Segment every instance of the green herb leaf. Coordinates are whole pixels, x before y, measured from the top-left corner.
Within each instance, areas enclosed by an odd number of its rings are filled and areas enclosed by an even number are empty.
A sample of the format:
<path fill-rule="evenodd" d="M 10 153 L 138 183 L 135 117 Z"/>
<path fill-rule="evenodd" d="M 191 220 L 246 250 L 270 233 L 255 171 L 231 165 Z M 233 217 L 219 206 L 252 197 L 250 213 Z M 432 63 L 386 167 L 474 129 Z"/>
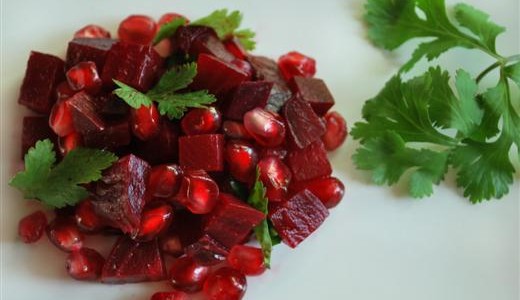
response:
<path fill-rule="evenodd" d="M 166 93 L 172 93 L 187 87 L 191 84 L 197 73 L 197 64 L 193 62 L 175 67 L 168 71 L 163 74 L 157 85 L 152 88 L 148 93 L 149 96 L 153 98 L 154 95 L 158 95 Z"/>
<path fill-rule="evenodd" d="M 181 94 L 167 94 L 162 96 L 155 99 L 158 103 L 158 108 L 161 115 L 165 115 L 172 119 L 180 119 L 184 114 L 188 108 L 202 108 L 216 101 L 215 95 L 209 94 L 205 89 L 200 91 L 192 92 Z"/>
<path fill-rule="evenodd" d="M 507 77 L 508 77 L 515 82 L 518 87 L 520 88 L 520 62 L 517 62 L 517 63 L 510 65 L 509 66 L 505 68 L 505 73 Z"/>
<path fill-rule="evenodd" d="M 53 149 L 54 145 L 48 140 L 38 141 L 35 146 L 29 150 L 25 157 L 25 170 L 15 175 L 11 180 L 9 184 L 23 192 L 26 199 L 38 199 L 52 207 L 60 208 L 69 205 L 73 205 L 80 201 L 88 196 L 87 190 L 80 185 L 95 181 L 101 178 L 101 171 L 111 166 L 118 159 L 115 155 L 109 152 L 95 149 L 79 148 L 72 150 L 59 164 L 55 165 L 56 159 L 56 155 Z"/>
<path fill-rule="evenodd" d="M 176 18 L 169 22 L 162 25 L 159 30 L 155 36 L 153 40 L 153 45 L 157 44 L 164 39 L 168 38 L 174 35 L 178 28 L 186 24 L 186 19 L 181 17 L 177 18 Z"/>
<path fill-rule="evenodd" d="M 237 37 L 244 49 L 250 51 L 254 50 L 256 47 L 256 43 L 254 40 L 256 33 L 249 29 L 242 29 L 244 30 L 239 30 L 234 32 L 234 36 Z"/>
<path fill-rule="evenodd" d="M 152 99 L 145 94 L 137 90 L 132 87 L 121 82 L 117 80 L 113 79 L 114 83 L 119 87 L 112 92 L 123 100 L 130 106 L 135 109 L 139 109 L 142 105 L 149 107 L 152 103 Z"/>
<path fill-rule="evenodd" d="M 265 194 L 266 192 L 265 188 L 259 178 L 260 173 L 257 167 L 257 173 L 255 182 L 251 190 L 247 201 L 251 206 L 267 215 L 268 211 L 268 200 Z M 260 224 L 255 227 L 254 231 L 257 239 L 261 246 L 264 256 L 264 262 L 269 269 L 270 265 L 270 260 L 273 244 L 271 238 L 271 233 L 267 219 L 264 219 Z"/>

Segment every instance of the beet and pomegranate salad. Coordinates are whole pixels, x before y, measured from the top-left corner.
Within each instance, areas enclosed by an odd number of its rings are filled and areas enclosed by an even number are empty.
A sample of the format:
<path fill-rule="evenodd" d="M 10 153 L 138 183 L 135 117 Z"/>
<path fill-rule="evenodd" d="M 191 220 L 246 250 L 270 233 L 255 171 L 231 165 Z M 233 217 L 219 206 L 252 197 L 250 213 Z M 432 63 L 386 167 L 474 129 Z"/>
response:
<path fill-rule="evenodd" d="M 330 174 L 333 172 L 326 153 L 340 147 L 347 135 L 346 122 L 339 113 L 329 111 L 335 102 L 325 83 L 315 77 L 315 60 L 298 52 L 290 52 L 275 61 L 266 57 L 252 55 L 254 32 L 238 28 L 242 17 L 238 11 L 219 10 L 192 23 L 180 14 L 166 13 L 157 23 L 148 16 L 131 15 L 119 24 L 117 40 L 101 26 L 89 25 L 77 31 L 68 45 L 66 59 L 34 51 L 30 55 L 18 102 L 40 115 L 24 117 L 22 148 L 26 169 L 13 177 L 10 184 L 23 192 L 25 198 L 36 199 L 55 210 L 55 218 L 48 225 L 46 214 L 39 210 L 19 222 L 19 235 L 25 243 L 36 242 L 45 232 L 52 243 L 67 253 L 66 268 L 73 279 L 117 283 L 169 280 L 171 290 L 154 294 L 151 299 L 186 299 L 187 294 L 203 290 L 208 299 L 242 299 L 246 289 L 246 276 L 261 275 L 269 266 L 272 247 L 281 242 L 295 248 L 319 227 L 344 195 L 344 184 Z M 94 234 L 117 235 L 117 241 L 106 258 L 96 250 L 82 246 L 85 239 Z"/>

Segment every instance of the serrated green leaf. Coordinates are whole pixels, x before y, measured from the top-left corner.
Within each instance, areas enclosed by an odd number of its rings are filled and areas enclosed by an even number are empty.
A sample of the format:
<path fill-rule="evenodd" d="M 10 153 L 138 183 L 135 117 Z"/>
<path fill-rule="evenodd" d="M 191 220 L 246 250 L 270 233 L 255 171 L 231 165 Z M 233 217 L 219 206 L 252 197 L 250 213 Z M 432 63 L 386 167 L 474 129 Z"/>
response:
<path fill-rule="evenodd" d="M 514 81 L 519 88 L 520 88 L 520 62 L 517 62 L 517 63 L 510 65 L 505 68 L 505 73 L 507 77 Z"/>
<path fill-rule="evenodd" d="M 167 23 L 162 25 L 159 30 L 155 36 L 153 40 L 153 45 L 157 44 L 164 39 L 168 38 L 174 35 L 178 28 L 186 24 L 186 19 L 181 17 L 177 18 L 176 18 L 171 21 Z"/>
<path fill-rule="evenodd" d="M 266 190 L 259 178 L 260 174 L 258 167 L 256 173 L 256 178 L 247 201 L 251 206 L 263 213 L 267 216 L 268 210 L 268 200 L 266 196 Z M 273 244 L 271 238 L 271 233 L 267 219 L 264 219 L 261 223 L 254 228 L 256 238 L 260 244 L 264 255 L 264 263 L 269 269 L 270 265 L 270 261 Z"/>
<path fill-rule="evenodd" d="M 256 43 L 254 40 L 256 33 L 249 29 L 242 29 L 244 30 L 239 30 L 235 31 L 234 36 L 238 38 L 238 39 L 242 45 L 246 50 L 251 51 L 255 49 L 256 47 Z"/>
<path fill-rule="evenodd" d="M 191 84 L 197 73 L 197 64 L 193 62 L 175 67 L 164 73 L 159 81 L 147 94 L 150 98 L 154 98 L 154 96 L 166 93 L 172 93 L 187 87 Z"/>
<path fill-rule="evenodd" d="M 483 116 L 483 112 L 477 103 L 476 99 L 478 88 L 477 84 L 466 71 L 458 69 L 456 79 L 456 87 L 460 99 L 446 100 L 450 102 L 451 127 L 456 129 L 466 137 L 470 137 L 478 128 L 481 122 Z"/>
<path fill-rule="evenodd" d="M 174 94 L 168 95 L 162 98 L 155 99 L 158 101 L 158 108 L 161 115 L 165 115 L 172 119 L 180 119 L 184 114 L 188 108 L 203 108 L 217 100 L 215 96 L 209 93 L 205 90 L 199 90 L 201 91 L 192 92 L 181 94 Z"/>
<path fill-rule="evenodd" d="M 114 89 L 113 93 L 123 100 L 130 106 L 135 109 L 139 109 L 142 105 L 149 107 L 152 103 L 152 99 L 145 94 L 124 83 L 117 80 L 113 79 L 113 82 L 120 88 Z"/>

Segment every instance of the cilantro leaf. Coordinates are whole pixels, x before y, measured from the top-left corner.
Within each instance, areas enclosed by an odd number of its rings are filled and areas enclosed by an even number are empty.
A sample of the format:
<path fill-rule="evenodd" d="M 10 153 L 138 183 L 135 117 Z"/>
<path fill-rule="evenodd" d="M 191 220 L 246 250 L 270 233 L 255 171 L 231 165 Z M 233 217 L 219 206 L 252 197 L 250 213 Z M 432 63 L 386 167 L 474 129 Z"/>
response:
<path fill-rule="evenodd" d="M 170 70 L 164 73 L 157 84 L 148 93 L 149 96 L 153 97 L 153 95 L 175 92 L 179 90 L 183 89 L 187 87 L 191 84 L 197 73 L 197 64 L 193 62 L 174 67 Z"/>
<path fill-rule="evenodd" d="M 145 94 L 137 90 L 132 87 L 121 82 L 117 80 L 113 79 L 114 83 L 120 87 L 116 89 L 112 92 L 123 100 L 130 106 L 135 109 L 139 109 L 142 105 L 149 107 L 152 103 L 152 99 Z"/>
<path fill-rule="evenodd" d="M 520 62 L 517 62 L 517 63 L 510 65 L 505 68 L 505 73 L 507 77 L 508 77 L 515 82 L 518 86 L 520 89 Z"/>
<path fill-rule="evenodd" d="M 266 190 L 259 178 L 260 173 L 257 167 L 256 179 L 254 184 L 251 190 L 247 201 L 251 206 L 267 215 L 268 211 L 268 200 L 266 196 Z M 255 227 L 254 231 L 257 239 L 261 246 L 264 256 L 264 262 L 269 269 L 270 265 L 270 260 L 273 244 L 271 237 L 271 233 L 267 219 L 264 219 L 260 224 Z"/>
<path fill-rule="evenodd" d="M 162 25 L 159 30 L 155 36 L 153 40 L 153 45 L 157 44 L 164 39 L 168 38 L 174 35 L 178 28 L 186 24 L 186 19 L 181 17 L 177 17 L 179 18 L 175 18 L 171 21 Z"/>
<path fill-rule="evenodd" d="M 56 159 L 56 155 L 53 149 L 52 141 L 48 140 L 38 141 L 35 146 L 29 150 L 25 157 L 25 170 L 18 173 L 10 181 L 10 185 L 17 188 L 23 192 L 25 198 L 30 199 L 37 198 L 49 206 L 59 208 L 69 205 L 73 205 L 80 201 L 88 196 L 87 190 L 80 185 L 95 181 L 101 178 L 101 171 L 111 166 L 118 159 L 115 155 L 109 152 L 95 149 L 79 148 L 73 150 L 67 154 L 61 162 L 55 165 Z"/>
<path fill-rule="evenodd" d="M 256 47 L 256 43 L 254 40 L 256 33 L 249 29 L 243 29 L 234 32 L 234 36 L 237 37 L 244 49 L 250 51 L 254 50 Z"/>
<path fill-rule="evenodd" d="M 460 101 L 455 99 L 447 102 L 452 106 L 449 110 L 451 119 L 450 122 L 451 127 L 457 129 L 464 136 L 471 136 L 478 128 L 481 122 L 483 116 L 483 112 L 478 105 L 475 99 L 477 94 L 478 88 L 477 84 L 466 71 L 458 69 L 455 82 Z"/>
<path fill-rule="evenodd" d="M 217 100 L 214 95 L 210 94 L 205 90 L 201 90 L 199 91 L 192 92 L 181 94 L 165 94 L 160 96 L 154 99 L 158 102 L 158 108 L 161 115 L 165 115 L 172 119 L 180 119 L 184 114 L 188 108 L 202 108 L 209 104 L 213 103 Z"/>

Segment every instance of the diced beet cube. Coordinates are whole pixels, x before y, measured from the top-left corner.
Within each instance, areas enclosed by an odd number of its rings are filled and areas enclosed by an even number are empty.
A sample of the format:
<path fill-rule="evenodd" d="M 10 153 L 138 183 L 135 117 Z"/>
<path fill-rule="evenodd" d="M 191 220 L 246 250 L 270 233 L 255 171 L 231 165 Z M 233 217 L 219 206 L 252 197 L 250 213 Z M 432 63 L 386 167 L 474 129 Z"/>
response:
<path fill-rule="evenodd" d="M 150 168 L 147 162 L 131 154 L 120 159 L 108 169 L 103 172 L 103 176 L 96 184 L 93 192 L 95 200 L 92 203 L 97 214 L 109 221 L 110 225 L 121 230 L 125 233 L 132 235 L 137 234 L 140 225 L 141 215 L 145 202 L 145 194 Z"/>
<path fill-rule="evenodd" d="M 157 281 L 165 279 L 166 275 L 164 262 L 160 252 L 157 240 L 146 242 L 137 242 L 128 237 L 124 236 L 119 238 L 106 261 L 102 269 L 101 281 L 105 283 L 130 283 L 150 281 Z"/>
<path fill-rule="evenodd" d="M 74 127 L 76 131 L 83 135 L 87 135 L 91 133 L 100 132 L 105 129 L 105 123 L 97 111 L 98 109 L 97 105 L 94 99 L 90 95 L 83 91 L 77 93 L 73 96 L 67 100 L 72 116 Z"/>
<path fill-rule="evenodd" d="M 226 259 L 229 251 L 226 247 L 222 245 L 208 234 L 205 234 L 196 242 L 186 247 L 185 251 L 188 256 L 192 257 L 194 261 L 201 265 L 206 266 L 210 266 L 218 264 Z"/>
<path fill-rule="evenodd" d="M 65 65 L 66 69 L 68 69 L 80 62 L 87 61 L 92 61 L 96 64 L 97 70 L 101 71 L 103 69 L 108 52 L 116 41 L 115 39 L 105 38 L 76 38 L 69 42 L 67 50 L 66 60 Z"/>
<path fill-rule="evenodd" d="M 170 225 L 171 231 L 178 235 L 182 245 L 186 247 L 196 242 L 201 238 L 203 234 L 202 215 L 194 214 L 187 210 L 179 210 L 175 212 L 175 216 L 171 226 Z"/>
<path fill-rule="evenodd" d="M 288 200 L 272 207 L 274 208 L 270 213 L 270 219 L 274 227 L 280 236 L 283 242 L 294 248 L 309 236 L 322 224 L 329 214 L 328 210 L 318 198 L 308 190 L 303 190 L 292 197 Z"/>
<path fill-rule="evenodd" d="M 320 140 L 321 136 L 327 131 L 324 123 L 316 114 L 308 102 L 303 101 L 297 98 L 291 98 L 285 105 L 283 109 L 283 114 L 286 121 L 289 134 L 291 139 L 298 148 L 304 148 L 306 147 L 315 141 Z"/>
<path fill-rule="evenodd" d="M 56 100 L 56 96 L 54 90 L 57 85 L 64 80 L 64 64 L 63 60 L 55 56 L 33 51 L 32 51 L 29 58 L 19 96 L 18 103 L 27 107 L 39 113 L 49 114 L 53 105 Z"/>
<path fill-rule="evenodd" d="M 113 79 L 118 80 L 143 92 L 147 91 L 155 82 L 158 76 L 158 72 L 162 66 L 163 60 L 152 46 L 127 43 L 120 41 L 113 45 L 107 56 L 101 77 L 104 83 L 109 86 L 113 86 Z"/>
<path fill-rule="evenodd" d="M 229 249 L 233 246 L 242 242 L 245 240 L 253 228 L 265 219 L 265 215 L 247 204 L 239 200 L 230 194 L 220 193 L 219 198 L 219 202 L 208 217 L 204 227 L 205 232 L 225 247 Z"/>
<path fill-rule="evenodd" d="M 197 58 L 199 54 L 204 53 L 214 56 L 224 61 L 229 62 L 234 61 L 235 56 L 228 51 L 221 40 L 218 37 L 213 28 L 204 26 L 184 26 L 177 29 L 172 41 L 173 45 L 176 45 L 180 51 L 193 57 Z"/>
<path fill-rule="evenodd" d="M 294 76 L 290 84 L 290 85 L 294 93 L 299 95 L 299 98 L 309 103 L 315 112 L 318 116 L 322 116 L 326 114 L 329 109 L 333 106 L 335 102 L 333 97 L 323 80 L 315 78 L 309 78 L 298 76 Z"/>
<path fill-rule="evenodd" d="M 290 152 L 287 159 L 288 163 L 293 175 L 293 180 L 298 181 L 307 180 L 323 176 L 328 176 L 333 172 L 327 156 L 327 153 L 322 142 L 321 141 L 317 141 L 302 149 L 297 149 Z"/>
<path fill-rule="evenodd" d="M 194 90 L 207 89 L 209 92 L 218 96 L 224 96 L 239 85 L 248 78 L 248 74 L 241 70 L 236 66 L 215 57 L 205 54 L 200 54 L 197 61 L 197 74 L 191 86 Z"/>
<path fill-rule="evenodd" d="M 88 134 L 83 137 L 83 141 L 85 146 L 89 147 L 98 148 L 102 148 L 112 150 L 122 146 L 128 145 L 131 141 L 131 137 L 129 123 L 126 119 L 115 123 L 107 124 L 104 129 L 98 132 L 93 132 Z"/>
<path fill-rule="evenodd" d="M 222 171 L 224 167 L 224 136 L 221 134 L 203 134 L 205 135 L 184 136 L 179 138 L 179 161 L 181 166 L 196 169 L 201 169 L 207 171 Z"/>
<path fill-rule="evenodd" d="M 57 137 L 56 135 L 49 126 L 48 117 L 44 116 L 28 116 L 23 118 L 22 137 L 22 148 L 21 146 L 22 154 L 22 159 L 29 149 L 35 145 L 37 141 L 46 139 L 50 139 L 56 146 Z"/>
<path fill-rule="evenodd" d="M 224 115 L 228 118 L 233 119 L 241 122 L 245 113 L 250 110 L 257 107 L 265 108 L 267 104 L 273 86 L 273 82 L 259 81 L 248 81 L 240 84 L 234 93 L 232 99 L 226 104 L 226 108 L 224 111 Z"/>
<path fill-rule="evenodd" d="M 163 163 L 169 163 L 177 161 L 178 156 L 179 134 L 180 131 L 178 125 L 167 120 L 163 119 L 161 122 L 159 132 L 156 136 L 146 141 L 138 141 L 135 150 L 135 154 L 149 162 L 150 164 L 155 165 Z"/>

